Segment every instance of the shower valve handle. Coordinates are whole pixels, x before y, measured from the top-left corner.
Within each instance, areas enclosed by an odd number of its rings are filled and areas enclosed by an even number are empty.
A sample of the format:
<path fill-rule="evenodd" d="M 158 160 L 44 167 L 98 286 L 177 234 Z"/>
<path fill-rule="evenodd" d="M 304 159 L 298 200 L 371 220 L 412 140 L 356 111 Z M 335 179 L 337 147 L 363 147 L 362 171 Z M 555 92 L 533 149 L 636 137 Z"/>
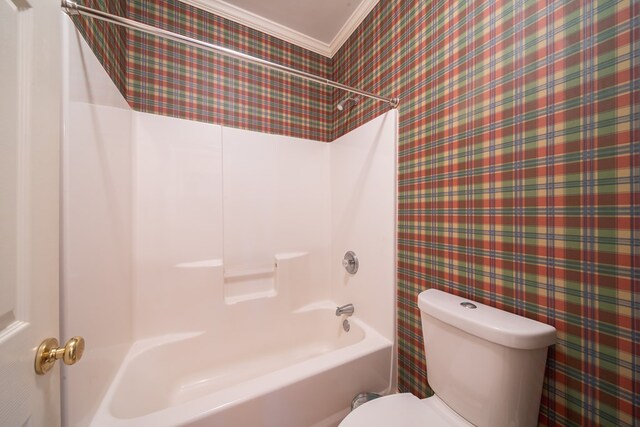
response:
<path fill-rule="evenodd" d="M 346 271 L 351 274 L 355 274 L 358 270 L 359 266 L 359 262 L 356 255 L 353 251 L 349 251 L 345 253 L 342 262 L 342 264 Z"/>

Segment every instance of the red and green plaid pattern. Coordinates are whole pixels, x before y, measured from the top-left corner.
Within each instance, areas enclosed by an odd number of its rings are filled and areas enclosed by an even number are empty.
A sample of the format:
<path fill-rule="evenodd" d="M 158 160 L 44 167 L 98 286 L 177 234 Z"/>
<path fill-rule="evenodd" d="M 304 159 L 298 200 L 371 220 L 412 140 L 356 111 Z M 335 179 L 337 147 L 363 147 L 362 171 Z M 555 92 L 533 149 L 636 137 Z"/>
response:
<path fill-rule="evenodd" d="M 119 27 L 100 21 L 88 20 L 75 16 L 73 19 L 75 25 L 83 36 L 122 95 L 126 98 L 127 33 L 125 27 Z M 81 3 L 86 6 L 107 12 L 119 16 L 126 16 L 127 0 L 87 0 Z"/>
<path fill-rule="evenodd" d="M 425 1 L 403 2 L 382 0 L 334 59 L 334 79 L 400 98 L 398 285 L 399 387 L 423 396 L 428 393 L 419 310 L 416 304 L 417 293 L 432 286 L 554 325 L 558 331 L 557 344 L 550 350 L 540 417 L 542 425 L 640 425 L 640 287 L 639 282 L 640 110 L 639 105 L 640 3 L 627 1 L 580 2 L 528 1 Z M 355 128 L 384 109 L 380 104 L 369 102 L 336 119 L 334 137 Z"/>
<path fill-rule="evenodd" d="M 332 89 L 262 68 L 131 30 L 117 29 L 112 25 L 82 18 L 75 18 L 87 40 L 134 110 L 212 123 L 233 127 L 323 141 L 330 141 L 334 106 Z M 139 0 L 124 2 L 124 10 L 111 10 L 97 0 L 87 5 L 159 27 L 327 78 L 331 76 L 331 59 L 196 8 L 176 0 L 150 1 Z M 112 34 L 125 35 L 117 39 Z M 120 42 L 114 46 L 112 40 Z"/>
<path fill-rule="evenodd" d="M 329 89 L 253 65 L 244 63 L 164 40 L 128 31 L 129 52 L 127 78 L 129 103 L 137 110 L 220 124 L 233 127 L 326 141 L 329 136 L 327 130 L 332 118 L 332 93 Z M 329 76 L 331 69 L 330 59 L 175 0 L 161 1 L 132 1 L 128 9 L 128 18 L 160 26 L 168 30 L 220 45 L 264 59 L 322 76 Z"/>

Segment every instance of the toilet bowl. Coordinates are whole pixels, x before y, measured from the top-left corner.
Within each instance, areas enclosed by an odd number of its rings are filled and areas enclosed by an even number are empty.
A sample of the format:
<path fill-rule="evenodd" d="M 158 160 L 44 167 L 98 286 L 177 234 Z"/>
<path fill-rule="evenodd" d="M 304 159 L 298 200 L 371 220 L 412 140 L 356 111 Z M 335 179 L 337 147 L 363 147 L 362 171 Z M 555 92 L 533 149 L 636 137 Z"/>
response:
<path fill-rule="evenodd" d="M 474 426 L 452 410 L 440 399 L 436 396 L 425 399 L 420 399 L 411 393 L 400 393 L 386 396 L 367 403 L 349 414 L 341 423 L 339 427 L 366 427 L 377 426 L 410 427 L 438 426 L 457 427 L 470 427 Z"/>
<path fill-rule="evenodd" d="M 418 298 L 424 339 L 428 381 L 435 394 L 423 400 L 409 393 L 394 394 L 365 403 L 352 412 L 340 423 L 339 427 L 414 426 L 474 426 L 481 427 L 536 426 L 548 347 L 555 342 L 555 327 L 437 290 L 430 289 L 421 293 Z"/>

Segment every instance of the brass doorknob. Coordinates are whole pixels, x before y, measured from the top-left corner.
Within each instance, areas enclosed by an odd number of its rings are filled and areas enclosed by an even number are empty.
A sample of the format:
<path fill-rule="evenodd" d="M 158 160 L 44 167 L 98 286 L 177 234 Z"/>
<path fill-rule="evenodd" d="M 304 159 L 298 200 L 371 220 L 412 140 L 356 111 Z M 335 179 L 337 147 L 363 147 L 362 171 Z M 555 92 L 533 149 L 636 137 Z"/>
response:
<path fill-rule="evenodd" d="M 85 341 L 83 337 L 77 336 L 68 340 L 64 347 L 58 347 L 58 340 L 54 338 L 47 338 L 41 343 L 36 353 L 35 366 L 35 370 L 38 375 L 43 375 L 49 371 L 55 364 L 57 360 L 62 359 L 66 365 L 72 365 L 81 359 L 84 351 Z"/>

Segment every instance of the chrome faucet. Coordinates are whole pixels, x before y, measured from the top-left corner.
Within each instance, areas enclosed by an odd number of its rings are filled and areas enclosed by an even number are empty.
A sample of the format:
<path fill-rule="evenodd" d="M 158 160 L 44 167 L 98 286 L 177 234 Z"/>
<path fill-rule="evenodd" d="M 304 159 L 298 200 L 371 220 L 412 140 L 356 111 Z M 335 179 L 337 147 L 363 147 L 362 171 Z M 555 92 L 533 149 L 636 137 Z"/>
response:
<path fill-rule="evenodd" d="M 353 304 L 346 304 L 346 305 L 339 307 L 336 308 L 336 310 L 335 315 L 338 316 L 345 315 L 349 316 L 353 315 L 354 311 L 354 307 Z"/>

